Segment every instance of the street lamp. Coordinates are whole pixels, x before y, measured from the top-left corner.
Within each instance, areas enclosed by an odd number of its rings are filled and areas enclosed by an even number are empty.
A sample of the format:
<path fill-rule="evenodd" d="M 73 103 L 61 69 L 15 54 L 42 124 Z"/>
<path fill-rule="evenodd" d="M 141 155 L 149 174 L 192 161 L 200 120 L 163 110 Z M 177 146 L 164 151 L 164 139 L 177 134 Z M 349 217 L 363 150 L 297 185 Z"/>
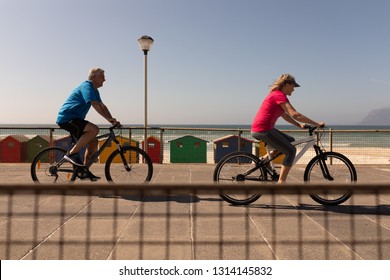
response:
<path fill-rule="evenodd" d="M 149 36 L 145 35 L 138 39 L 139 46 L 144 53 L 144 127 L 144 149 L 147 154 L 148 147 L 147 142 L 147 124 L 148 126 L 147 119 L 147 55 L 151 47 L 154 42 L 154 40 Z"/>

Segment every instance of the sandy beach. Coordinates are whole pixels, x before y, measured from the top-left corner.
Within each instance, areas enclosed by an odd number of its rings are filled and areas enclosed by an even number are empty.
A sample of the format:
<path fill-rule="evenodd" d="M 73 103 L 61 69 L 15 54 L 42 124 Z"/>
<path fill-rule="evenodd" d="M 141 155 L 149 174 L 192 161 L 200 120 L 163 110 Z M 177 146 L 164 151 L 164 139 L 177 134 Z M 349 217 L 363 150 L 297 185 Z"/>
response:
<path fill-rule="evenodd" d="M 385 164 L 390 165 L 390 148 L 374 148 L 370 147 L 360 148 L 342 147 L 338 147 L 334 149 L 333 148 L 333 152 L 341 153 L 351 160 L 353 164 Z M 314 151 L 309 151 L 297 162 L 300 164 L 306 164 L 314 155 Z M 297 154 L 300 151 L 298 150 Z"/>
<path fill-rule="evenodd" d="M 390 164 L 390 148 L 373 148 L 369 147 L 361 148 L 349 148 L 351 147 L 339 148 L 339 147 L 333 151 L 343 154 L 349 158 L 354 164 Z"/>
<path fill-rule="evenodd" d="M 390 165 L 390 148 L 374 148 L 370 147 L 360 148 L 342 147 L 338 147 L 334 149 L 333 148 L 333 152 L 337 152 L 342 154 L 351 160 L 353 164 L 377 164 Z M 310 149 L 296 164 L 307 164 L 315 155 L 313 149 Z M 214 150 L 208 147 L 207 152 L 207 163 L 211 164 L 215 163 L 214 158 Z M 164 150 L 164 158 L 163 163 L 170 163 L 170 151 L 168 148 Z M 255 149 L 253 149 L 252 153 L 255 154 Z M 298 154 L 300 150 L 298 148 L 297 153 Z"/>

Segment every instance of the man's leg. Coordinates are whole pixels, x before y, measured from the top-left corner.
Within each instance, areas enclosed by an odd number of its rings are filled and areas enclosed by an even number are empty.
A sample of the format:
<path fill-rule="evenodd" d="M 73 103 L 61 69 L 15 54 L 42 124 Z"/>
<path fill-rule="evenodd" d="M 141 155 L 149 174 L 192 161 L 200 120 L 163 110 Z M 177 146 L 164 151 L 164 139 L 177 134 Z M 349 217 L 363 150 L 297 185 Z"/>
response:
<path fill-rule="evenodd" d="M 88 144 L 89 145 L 86 152 L 86 156 L 88 156 L 88 154 L 93 155 L 94 152 L 96 152 L 98 144 L 96 137 L 98 135 L 99 129 L 97 126 L 91 123 L 87 123 L 83 131 L 83 133 L 77 142 L 70 151 L 70 154 L 74 154 L 77 153 L 84 147 Z"/>
<path fill-rule="evenodd" d="M 90 162 L 93 156 L 98 149 L 98 141 L 96 137 L 94 137 L 88 144 L 85 155 L 84 163 L 85 165 Z"/>
<path fill-rule="evenodd" d="M 84 147 L 88 144 L 85 155 L 84 164 L 86 164 L 97 150 L 98 146 L 98 141 L 96 137 L 97 136 L 99 132 L 99 128 L 95 125 L 91 123 L 87 123 L 83 131 L 83 133 L 73 148 L 71 149 L 70 154 L 77 153 Z M 93 174 L 88 170 L 88 176 L 90 180 L 95 181 L 100 179 L 100 177 L 98 177 Z"/>

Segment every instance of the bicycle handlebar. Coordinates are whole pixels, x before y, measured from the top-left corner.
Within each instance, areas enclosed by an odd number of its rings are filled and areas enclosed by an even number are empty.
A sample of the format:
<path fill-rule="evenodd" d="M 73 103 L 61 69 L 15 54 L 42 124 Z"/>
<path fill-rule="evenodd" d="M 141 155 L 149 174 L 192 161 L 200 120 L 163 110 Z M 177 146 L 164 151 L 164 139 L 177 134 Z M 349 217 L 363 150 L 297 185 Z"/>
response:
<path fill-rule="evenodd" d="M 315 129 L 316 131 L 317 127 L 312 125 L 306 124 L 304 125 L 304 129 L 308 129 L 311 136 L 314 131 Z M 325 126 L 321 126 L 320 128 L 325 128 Z"/>
<path fill-rule="evenodd" d="M 109 127 L 110 132 L 111 131 L 116 128 L 123 128 L 123 124 L 122 126 L 118 121 L 117 124 L 113 126 Z"/>

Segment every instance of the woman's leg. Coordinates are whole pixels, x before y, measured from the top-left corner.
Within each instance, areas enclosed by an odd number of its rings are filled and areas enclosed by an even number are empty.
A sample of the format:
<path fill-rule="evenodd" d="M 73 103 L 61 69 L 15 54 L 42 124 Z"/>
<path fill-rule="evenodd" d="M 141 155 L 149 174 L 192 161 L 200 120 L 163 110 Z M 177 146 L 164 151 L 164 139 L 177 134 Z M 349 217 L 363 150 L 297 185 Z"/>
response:
<path fill-rule="evenodd" d="M 291 168 L 291 166 L 288 166 L 282 165 L 281 170 L 279 177 L 278 184 L 280 184 L 285 183 L 288 175 Z"/>
<path fill-rule="evenodd" d="M 278 183 L 283 183 L 285 182 L 294 161 L 296 152 L 296 148 L 290 143 L 296 139 L 288 135 L 283 133 L 276 129 L 271 129 L 273 130 L 258 133 L 254 132 L 252 134 L 253 137 L 259 140 L 266 142 L 266 143 L 282 153 L 285 154 L 285 158 L 284 158 Z"/>

